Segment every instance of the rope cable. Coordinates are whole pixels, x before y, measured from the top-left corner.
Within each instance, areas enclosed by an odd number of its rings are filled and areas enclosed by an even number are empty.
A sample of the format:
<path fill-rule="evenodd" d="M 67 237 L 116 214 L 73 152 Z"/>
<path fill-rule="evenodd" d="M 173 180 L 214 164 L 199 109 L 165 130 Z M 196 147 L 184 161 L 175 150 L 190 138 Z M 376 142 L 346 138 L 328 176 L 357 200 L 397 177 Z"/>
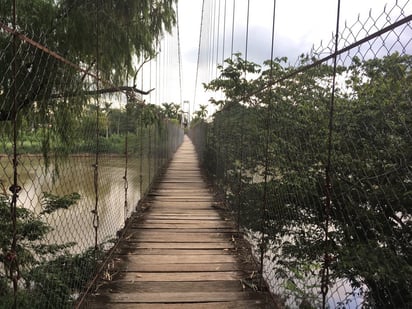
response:
<path fill-rule="evenodd" d="M 244 110 L 241 115 L 240 132 L 240 155 L 239 178 L 239 184 L 238 201 L 237 199 L 238 205 L 237 231 L 240 232 L 241 218 L 241 206 L 243 202 L 242 196 L 243 184 L 243 178 L 244 156 L 244 146 L 243 148 L 244 140 L 244 124 L 243 126 L 245 115 Z M 250 12 L 250 0 L 248 0 L 247 10 L 246 27 L 245 48 L 245 66 L 247 61 L 248 49 L 249 28 Z M 245 81 L 247 77 L 246 67 L 246 65 L 244 70 L 244 75 Z M 244 95 L 247 91 L 246 86 L 246 82 L 244 84 L 245 88 L 244 89 Z"/>
<path fill-rule="evenodd" d="M 248 0 L 247 8 L 247 12 L 246 29 L 245 47 L 245 62 L 247 62 L 248 58 L 248 50 L 249 32 L 250 14 L 250 0 Z"/>
<path fill-rule="evenodd" d="M 330 214 L 332 205 L 331 203 L 332 199 L 331 194 L 332 187 L 331 176 L 331 162 L 333 133 L 334 107 L 336 87 L 337 61 L 337 56 L 339 36 L 340 11 L 341 1 L 337 0 L 337 9 L 335 41 L 333 63 L 333 71 L 332 84 L 331 97 L 329 109 L 328 139 L 327 146 L 327 159 L 325 171 L 325 228 L 324 226 L 325 234 L 324 244 L 325 246 L 323 266 L 321 272 L 321 283 L 322 303 L 322 307 L 326 309 L 327 303 L 326 299 L 329 287 L 329 271 L 331 259 L 329 253 L 330 249 L 329 248 L 329 234 Z"/>
<path fill-rule="evenodd" d="M 17 115 L 18 111 L 17 104 L 17 89 L 16 85 L 17 79 L 17 68 L 16 64 L 17 58 L 17 39 L 16 35 L 13 35 L 13 51 L 12 74 L 13 86 L 12 85 L 13 114 L 13 184 L 9 189 L 12 193 L 12 198 L 10 206 L 10 212 L 12 223 L 12 241 L 10 250 L 7 257 L 10 261 L 9 276 L 12 281 L 13 287 L 13 309 L 17 309 L 18 287 L 18 282 L 20 275 L 17 252 L 17 237 L 18 239 L 17 230 L 17 204 L 18 194 L 21 188 L 18 184 L 18 155 L 17 142 L 18 130 Z M 17 23 L 16 0 L 14 0 L 12 8 L 13 20 L 13 30 L 16 30 Z"/>
<path fill-rule="evenodd" d="M 208 80 L 211 80 L 213 76 L 214 67 L 214 58 L 215 52 L 214 54 L 215 46 L 215 35 L 216 33 L 215 28 L 216 24 L 215 13 L 215 9 L 216 0 L 212 1 L 212 8 L 210 13 L 210 17 L 211 27 L 210 36 L 209 47 L 212 47 L 209 51 L 209 73 Z"/>
<path fill-rule="evenodd" d="M 179 83 L 180 107 L 183 112 L 182 88 L 182 67 L 181 48 L 180 34 L 179 19 L 179 11 L 178 2 L 176 2 L 176 8 L 177 28 L 177 34 L 178 46 L 178 50 L 179 76 Z M 183 115 L 181 118 L 181 122 L 183 122 Z"/>
<path fill-rule="evenodd" d="M 197 61 L 195 78 L 194 93 L 193 106 L 192 110 L 194 110 L 196 102 L 197 90 L 198 79 L 199 75 L 200 60 L 200 56 L 202 37 L 203 26 L 204 12 L 205 0 L 203 0 L 202 3 L 201 17 L 200 24 L 199 37 L 198 46 Z"/>
<path fill-rule="evenodd" d="M 260 288 L 262 291 L 264 284 L 264 279 L 263 275 L 264 271 L 264 261 L 265 253 L 267 250 L 267 233 L 266 233 L 268 226 L 267 227 L 268 222 L 269 192 L 268 188 L 269 172 L 269 149 L 271 141 L 270 139 L 271 133 L 271 116 L 270 112 L 273 101 L 273 93 L 274 92 L 270 91 L 269 96 L 269 100 L 266 113 L 265 130 L 266 130 L 265 147 L 264 186 L 263 206 L 261 224 L 261 237 L 260 260 Z M 275 38 L 276 5 L 276 0 L 274 0 L 273 8 L 272 21 L 271 43 L 270 66 L 269 80 L 273 79 L 273 66 Z"/>
<path fill-rule="evenodd" d="M 234 42 L 235 24 L 235 15 L 236 7 L 235 0 L 233 0 L 233 6 L 232 19 L 232 23 L 231 40 L 231 60 L 233 59 L 234 47 Z"/>
<path fill-rule="evenodd" d="M 98 187 L 99 173 L 98 169 L 99 161 L 99 134 L 100 126 L 99 128 L 100 107 L 99 94 L 96 94 L 95 102 L 96 112 L 96 117 L 95 136 L 96 140 L 95 163 L 93 164 L 94 172 L 94 180 L 95 202 L 95 206 L 92 211 L 93 215 L 93 227 L 95 231 L 95 245 L 94 247 L 97 252 L 98 246 L 98 239 L 99 217 L 98 209 L 99 201 L 99 185 Z M 96 0 L 96 56 L 96 77 L 97 75 L 96 84 L 96 90 L 98 91 L 100 87 L 99 76 L 100 54 L 99 41 L 100 37 L 99 20 L 100 0 Z"/>
<path fill-rule="evenodd" d="M 214 66 L 215 68 L 215 78 L 217 78 L 217 66 L 219 63 L 219 50 L 220 32 L 220 27 L 221 9 L 221 0 L 218 0 L 218 13 L 217 30 L 216 47 L 216 65 Z"/>
<path fill-rule="evenodd" d="M 225 57 L 225 52 L 226 28 L 227 10 L 227 0 L 225 0 L 224 3 L 224 13 L 223 30 L 222 47 L 222 64 L 224 63 Z"/>
<path fill-rule="evenodd" d="M 160 62 L 161 58 L 160 53 L 161 49 L 160 42 L 159 43 L 159 47 L 158 45 L 159 51 L 156 57 L 156 68 L 155 85 L 157 90 L 158 88 L 158 91 L 156 91 L 156 104 L 160 104 L 160 90 L 161 92 L 160 83 Z"/>
<path fill-rule="evenodd" d="M 153 58 L 151 58 L 151 61 L 149 63 L 149 86 L 151 90 L 152 88 L 152 78 L 153 78 L 152 74 L 152 70 Z M 149 95 L 148 102 L 151 103 L 152 103 L 152 96 L 150 92 Z"/>

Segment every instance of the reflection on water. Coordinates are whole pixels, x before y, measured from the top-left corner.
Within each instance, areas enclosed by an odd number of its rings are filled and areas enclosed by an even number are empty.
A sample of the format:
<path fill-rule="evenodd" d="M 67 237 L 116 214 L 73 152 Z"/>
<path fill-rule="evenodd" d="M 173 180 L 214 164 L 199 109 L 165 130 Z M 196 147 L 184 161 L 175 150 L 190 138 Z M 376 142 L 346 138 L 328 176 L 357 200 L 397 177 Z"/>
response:
<path fill-rule="evenodd" d="M 48 243 L 57 243 L 74 242 L 78 243 L 73 248 L 73 252 L 78 252 L 87 247 L 94 246 L 95 232 L 93 225 L 93 215 L 92 211 L 95 207 L 96 199 L 94 180 L 94 168 L 95 156 L 72 156 L 59 160 L 57 164 L 51 163 L 47 171 L 42 156 L 23 156 L 19 158 L 18 173 L 18 183 L 22 188 L 18 201 L 18 206 L 28 208 L 38 215 L 42 210 L 41 200 L 44 192 L 50 193 L 61 196 L 75 192 L 79 193 L 81 197 L 80 201 L 66 210 L 58 210 L 52 214 L 44 216 L 44 220 L 54 229 L 48 235 Z M 115 236 L 116 232 L 124 226 L 124 222 L 134 209 L 140 197 L 140 163 L 138 158 L 128 158 L 127 179 L 128 183 L 127 198 L 127 208 L 125 204 L 125 157 L 120 156 L 100 155 L 98 169 L 98 212 L 99 216 L 98 237 L 99 243 Z M 8 188 L 12 183 L 13 176 L 11 159 L 3 155 L 0 159 L 0 168 L 4 171 L 4 175 L 0 176 L 4 188 Z M 149 183 L 144 175 L 149 173 L 147 164 L 143 164 L 143 172 L 144 184 Z"/>
<path fill-rule="evenodd" d="M 264 255 L 263 272 L 269 288 L 274 295 L 278 295 L 282 297 L 286 308 L 296 309 L 305 307 L 301 304 L 304 299 L 308 301 L 313 306 L 309 308 L 322 308 L 322 299 L 320 289 L 320 275 L 313 273 L 306 274 L 289 272 L 285 274 L 285 278 L 281 278 L 275 275 L 275 271 L 279 271 L 279 258 L 283 259 L 281 249 L 273 250 L 277 247 L 273 243 L 269 243 L 270 250 Z M 327 308 L 331 308 L 352 309 L 361 308 L 364 300 L 361 294 L 361 289 L 352 288 L 348 279 L 338 278 L 329 287 L 329 293 L 327 299 Z M 259 243 L 261 238 L 261 234 L 246 229 L 245 234 L 246 238 L 251 245 L 253 254 L 254 254 L 257 262 L 260 258 Z M 287 280 L 292 279 L 297 288 L 288 288 Z M 288 235 L 282 237 L 282 242 L 294 241 Z M 362 286 L 363 291 L 366 291 L 366 287 Z"/>

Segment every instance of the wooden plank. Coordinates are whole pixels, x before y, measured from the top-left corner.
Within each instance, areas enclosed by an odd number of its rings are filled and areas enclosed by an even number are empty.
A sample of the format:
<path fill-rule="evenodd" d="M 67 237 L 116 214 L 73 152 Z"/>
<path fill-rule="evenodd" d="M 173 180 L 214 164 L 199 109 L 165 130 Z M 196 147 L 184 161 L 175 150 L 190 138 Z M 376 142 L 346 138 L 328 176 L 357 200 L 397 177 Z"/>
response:
<path fill-rule="evenodd" d="M 146 248 L 144 249 L 136 249 L 131 253 L 129 254 L 138 255 L 193 255 L 194 253 L 197 255 L 212 255 L 227 254 L 231 254 L 230 250 L 226 248 L 222 249 L 209 249 L 205 250 L 197 249 L 199 250 L 191 249 L 160 249 L 150 248 Z"/>
<path fill-rule="evenodd" d="M 193 196 L 179 195 L 175 194 L 177 195 L 162 196 L 162 195 L 157 196 L 153 196 L 153 200 L 154 202 L 159 201 L 179 201 L 198 202 L 213 202 L 214 198 L 211 196 L 199 196 L 195 195 Z"/>
<path fill-rule="evenodd" d="M 193 205 L 189 204 L 180 203 L 180 205 L 153 205 L 150 210 L 155 213 L 161 214 L 162 213 L 169 213 L 171 212 L 183 214 L 191 213 L 192 215 L 211 214 L 215 215 L 216 213 L 212 207 L 211 205 L 204 205 L 206 206 L 198 205 L 195 209 Z"/>
<path fill-rule="evenodd" d="M 216 232 L 216 229 L 226 230 L 227 229 L 233 229 L 232 225 L 227 223 L 213 221 L 205 222 L 193 223 L 183 220 L 172 222 L 153 221 L 152 223 L 148 222 L 143 222 L 140 224 L 133 224 L 132 227 L 138 229 L 148 229 L 155 230 L 172 229 L 176 229 L 177 231 L 186 232 L 182 229 L 190 229 L 199 231 L 203 229 L 210 229 L 211 233 Z"/>
<path fill-rule="evenodd" d="M 183 264 L 198 263 L 226 263 L 237 262 L 232 255 L 223 254 L 219 255 L 206 255 L 188 254 L 186 255 L 167 255 L 169 256 L 161 255 L 132 255 L 128 256 L 130 262 L 133 263 L 149 264 L 158 263 Z"/>
<path fill-rule="evenodd" d="M 245 278 L 244 272 L 234 271 L 226 272 L 162 272 L 158 273 L 138 272 L 125 272 L 116 280 L 123 281 L 133 282 L 138 281 L 162 281 L 160 282 L 168 281 L 172 282 L 187 281 L 211 281 L 234 280 L 239 280 Z"/>
<path fill-rule="evenodd" d="M 158 214 L 167 213 L 180 214 L 189 216 L 192 215 L 206 215 L 210 214 L 215 215 L 217 214 L 215 209 L 208 203 L 208 204 L 201 208 L 200 209 L 199 205 L 189 213 L 186 209 L 178 208 L 177 207 L 182 203 L 178 203 L 178 205 L 174 205 L 172 204 L 174 203 L 170 202 L 163 205 L 152 205 L 148 207 L 151 207 L 147 210 L 146 214 L 150 213 L 154 213 Z"/>
<path fill-rule="evenodd" d="M 122 262 L 126 265 L 121 267 L 122 263 L 119 267 L 124 271 L 135 272 L 183 272 L 219 272 L 236 271 L 240 271 L 244 270 L 235 263 L 217 263 L 197 264 L 193 263 L 181 264 L 170 264 L 165 263 L 161 264 L 156 263 L 148 264 L 143 264 L 138 262 L 127 261 L 127 263 Z"/>
<path fill-rule="evenodd" d="M 206 228 L 223 228 L 225 227 L 230 229 L 232 226 L 228 224 L 220 223 L 215 223 L 211 222 L 205 223 L 190 223 L 180 222 L 177 222 L 173 223 L 152 223 L 148 224 L 144 223 L 137 226 L 141 229 L 147 228 L 151 229 L 155 228 L 156 229 L 187 229 Z"/>
<path fill-rule="evenodd" d="M 244 300 L 240 301 L 220 302 L 211 302 L 207 303 L 169 304 L 160 303 L 152 304 L 124 303 L 90 303 L 87 308 L 94 309 L 99 309 L 103 308 L 110 309 L 217 309 L 215 308 L 224 309 L 273 309 L 276 307 L 270 307 L 261 300 Z"/>
<path fill-rule="evenodd" d="M 209 211 L 213 210 L 213 202 L 211 201 L 202 201 L 196 200 L 198 201 L 179 199 L 181 200 L 173 199 L 165 199 L 163 200 L 153 200 L 153 202 L 151 205 L 153 210 L 154 207 L 158 208 L 165 207 L 171 209 L 177 208 L 178 209 L 182 207 L 189 208 L 193 209 L 194 211 L 209 210 Z"/>
<path fill-rule="evenodd" d="M 221 228 L 221 232 L 217 231 L 220 229 L 212 228 L 194 228 L 190 230 L 183 230 L 179 228 L 167 230 L 160 228 L 150 228 L 150 227 L 143 229 L 140 227 L 144 225 L 142 222 L 142 224 L 132 229 L 128 230 L 127 235 L 141 236 L 152 235 L 154 236 L 159 235 L 163 235 L 167 233 L 172 237 L 182 235 L 201 237 L 205 236 L 224 237 L 228 237 L 228 235 L 234 234 L 227 231 L 232 228 Z M 169 238 L 170 242 L 173 238 Z M 128 237 L 130 236 L 125 236 Z"/>
<path fill-rule="evenodd" d="M 166 217 L 162 217 L 164 218 L 153 218 L 144 220 L 143 223 L 148 225 L 153 224 L 197 224 L 200 226 L 203 224 L 210 224 L 219 227 L 219 225 L 224 226 L 228 225 L 232 225 L 231 223 L 227 222 L 226 222 L 222 219 L 214 218 L 207 220 L 209 219 L 194 219 L 186 217 L 186 218 L 175 219 Z"/>
<path fill-rule="evenodd" d="M 171 234 L 173 233 L 186 234 L 197 234 L 202 233 L 213 234 L 218 233 L 227 237 L 230 237 L 238 232 L 234 229 L 229 227 L 223 228 L 189 228 L 182 230 L 177 228 L 175 229 L 168 229 L 150 228 L 150 226 L 146 226 L 143 230 L 139 224 L 134 224 L 132 229 L 130 228 L 126 236 L 133 234 L 155 232 L 159 234 L 163 233 L 167 233 Z M 168 240 L 173 241 L 173 238 Z"/>
<path fill-rule="evenodd" d="M 151 205 L 150 211 L 154 212 L 158 212 L 173 211 L 184 214 L 185 213 L 193 215 L 196 215 L 204 213 L 206 214 L 217 215 L 216 211 L 214 208 L 212 203 L 192 202 L 182 202 L 175 203 L 172 201 L 164 201 L 166 202 L 161 202 Z"/>
<path fill-rule="evenodd" d="M 222 220 L 220 218 L 202 219 L 183 218 L 179 218 L 161 217 L 162 218 L 151 216 L 150 219 L 145 219 L 144 223 L 149 225 L 153 223 L 161 223 L 166 224 L 164 223 L 175 224 L 213 224 L 215 225 L 222 224 Z M 225 225 L 224 220 L 223 223 Z"/>
<path fill-rule="evenodd" d="M 106 291 L 109 290 L 111 294 L 120 292 L 127 293 L 134 292 L 153 293 L 169 291 L 170 292 L 184 292 L 188 291 L 193 292 L 211 292 L 215 291 L 226 292 L 239 292 L 244 290 L 245 288 L 239 280 L 226 280 L 209 282 L 211 281 L 199 281 L 201 282 L 193 281 L 171 282 L 152 282 L 148 281 L 142 282 L 135 282 L 131 283 L 122 281 L 118 282 L 114 280 L 108 284 L 101 287 Z"/>
<path fill-rule="evenodd" d="M 201 231 L 196 232 L 195 233 L 196 229 L 189 231 L 183 231 L 180 229 L 177 231 L 166 231 L 162 229 L 156 228 L 152 228 L 144 229 L 140 228 L 133 229 L 133 233 L 131 230 L 125 237 L 128 239 L 152 237 L 154 238 L 159 237 L 164 238 L 162 237 L 168 236 L 168 241 L 181 242 L 181 241 L 177 239 L 185 239 L 183 240 L 192 239 L 201 242 L 205 239 L 209 238 L 214 239 L 218 239 L 229 240 L 232 233 L 226 231 L 226 229 L 222 229 L 225 231 L 218 232 L 213 229 L 208 229 L 211 230 L 207 232 Z"/>
<path fill-rule="evenodd" d="M 159 292 L 157 293 L 114 293 L 109 295 L 109 302 L 116 302 L 123 303 L 127 302 L 136 303 L 183 303 L 206 302 L 220 302 L 253 299 L 259 299 L 258 293 L 244 292 L 193 292 L 177 293 Z"/>
<path fill-rule="evenodd" d="M 174 180 L 166 180 L 162 181 L 162 184 L 166 184 L 170 183 L 177 184 L 182 186 L 186 185 L 187 186 L 195 184 L 199 184 L 203 185 L 204 183 L 205 182 L 201 179 L 197 179 L 193 178 L 194 179 L 186 179 L 188 178 L 179 180 L 178 179 Z"/>
<path fill-rule="evenodd" d="M 171 198 L 170 197 L 168 198 L 164 198 L 162 199 L 158 198 L 154 199 L 150 202 L 153 207 L 155 206 L 159 207 L 161 206 L 166 207 L 170 207 L 172 208 L 182 206 L 189 206 L 193 207 L 194 210 L 198 209 L 200 210 L 205 208 L 211 210 L 213 209 L 213 203 L 214 203 L 213 199 L 207 198 L 202 200 L 198 199 Z"/>
<path fill-rule="evenodd" d="M 200 236 L 191 234 L 180 233 L 176 233 L 169 237 L 166 233 L 162 235 L 138 235 L 133 237 L 128 241 L 157 242 L 191 242 L 189 243 L 195 242 L 212 243 L 217 242 L 221 242 L 225 240 L 225 236 L 213 235 L 214 234 Z M 201 232 L 196 234 L 202 234 Z"/>
<path fill-rule="evenodd" d="M 193 199 L 206 199 L 206 198 L 210 199 L 214 199 L 214 195 L 210 194 L 209 189 L 205 187 L 197 186 L 196 185 L 191 188 L 193 191 L 182 189 L 181 187 L 174 185 L 173 186 L 171 182 L 170 184 L 158 186 L 155 191 L 149 193 L 148 197 L 151 199 L 156 197 L 157 196 L 166 196 L 164 193 L 170 192 L 169 193 L 168 197 L 184 197 L 185 193 Z"/>
<path fill-rule="evenodd" d="M 220 216 L 216 215 L 205 216 L 195 215 L 189 215 L 183 216 L 185 215 L 167 214 L 158 214 L 152 213 L 149 219 L 144 220 L 147 222 L 151 220 L 196 220 L 196 222 L 201 221 L 219 221 L 223 219 Z"/>
<path fill-rule="evenodd" d="M 168 241 L 170 242 L 165 242 L 161 243 L 157 242 L 142 242 L 132 243 L 128 245 L 127 244 L 123 244 L 120 246 L 126 248 L 142 249 L 146 248 L 159 249 L 190 249 L 194 250 L 203 249 L 230 249 L 234 248 L 233 243 L 227 242 L 220 242 L 208 243 L 200 242 L 202 243 L 194 242 L 184 242 L 186 243 L 178 242 L 172 242 Z"/>

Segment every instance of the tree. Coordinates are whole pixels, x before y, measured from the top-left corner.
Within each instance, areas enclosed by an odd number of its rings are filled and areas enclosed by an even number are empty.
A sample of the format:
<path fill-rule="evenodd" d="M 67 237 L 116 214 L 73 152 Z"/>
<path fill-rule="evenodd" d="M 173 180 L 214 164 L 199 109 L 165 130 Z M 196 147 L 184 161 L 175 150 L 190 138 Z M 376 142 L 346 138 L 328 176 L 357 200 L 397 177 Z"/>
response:
<path fill-rule="evenodd" d="M 5 31 L 0 32 L 0 46 L 1 50 L 0 69 L 0 125 L 6 126 L 5 122 L 24 117 L 29 110 L 35 113 L 34 118 L 42 122 L 36 125 L 49 129 L 56 139 L 62 138 L 60 145 L 65 145 L 65 139 L 70 133 L 70 128 L 65 121 L 61 123 L 51 123 L 59 117 L 51 116 L 51 112 L 65 115 L 67 121 L 82 113 L 83 106 L 89 103 L 93 94 L 95 98 L 105 92 L 103 88 L 112 93 L 121 89 L 130 93 L 140 92 L 135 86 L 124 85 L 136 72 L 136 59 L 154 57 L 159 41 L 165 31 L 170 31 L 175 23 L 175 0 L 151 1 L 147 0 L 141 1 L 128 0 L 122 1 L 100 0 L 95 1 L 77 0 L 33 0 L 33 1 L 16 1 L 17 23 L 15 27 L 18 33 L 36 41 L 50 50 L 66 58 L 77 67 L 76 69 L 61 62 L 48 54 L 29 44 L 25 44 L 19 39 L 14 39 L 12 34 Z M 2 0 L 0 12 L 4 29 L 14 28 L 12 14 L 13 0 Z M 95 78 L 98 73 L 100 80 Z"/>
<path fill-rule="evenodd" d="M 200 105 L 199 108 L 200 108 L 199 110 L 195 112 L 195 116 L 200 119 L 204 120 L 206 118 L 208 114 L 207 105 Z"/>
<path fill-rule="evenodd" d="M 206 85 L 207 89 L 223 91 L 227 99 L 215 103 L 221 106 L 208 130 L 208 144 L 205 161 L 206 166 L 219 181 L 235 207 L 240 211 L 242 223 L 253 231 L 262 232 L 262 222 L 265 226 L 266 244 L 272 251 L 278 277 L 285 280 L 285 286 L 291 288 L 291 280 L 303 280 L 304 274 L 319 275 L 327 253 L 330 285 L 336 280 L 349 279 L 354 289 L 359 289 L 363 294 L 365 305 L 389 308 L 404 308 L 412 303 L 412 276 L 411 262 L 412 254 L 412 207 L 410 169 L 409 163 L 412 159 L 410 128 L 412 124 L 411 103 L 412 56 L 395 53 L 384 58 L 361 61 L 355 57 L 349 67 L 338 67 L 338 74 L 346 78 L 346 87 L 336 91 L 331 159 L 331 209 L 328 217 L 324 203 L 329 190 L 325 185 L 328 156 L 329 103 L 332 68 L 327 65 L 320 65 L 276 84 L 271 83 L 295 69 L 286 66 L 283 58 L 267 63 L 261 73 L 237 58 L 222 68 L 219 78 Z M 248 81 L 241 77 L 253 72 L 261 74 Z M 302 57 L 301 66 L 309 62 L 308 57 Z M 324 241 L 327 229 L 329 234 L 328 241 Z M 261 181 L 267 176 L 267 184 Z"/>
<path fill-rule="evenodd" d="M 181 114 L 181 109 L 179 104 L 173 103 L 164 103 L 162 104 L 163 110 L 163 112 L 166 118 L 171 119 L 180 120 Z"/>
<path fill-rule="evenodd" d="M 412 261 L 412 185 L 410 181 L 410 162 L 412 155 L 410 128 L 412 124 L 411 108 L 412 80 L 412 56 L 395 53 L 380 59 L 373 59 L 361 62 L 357 57 L 348 69 L 348 85 L 353 91 L 352 95 L 337 106 L 336 128 L 337 136 L 334 154 L 335 167 L 333 220 L 340 232 L 334 235 L 339 263 L 333 264 L 337 272 L 349 277 L 355 285 L 365 284 L 370 291 L 366 294 L 370 303 L 376 307 L 395 308 L 406 307 L 412 305 L 412 270 L 410 266 Z M 350 245 L 355 248 L 356 254 L 348 250 Z"/>
<path fill-rule="evenodd" d="M 9 282 L 16 284 L 18 280 L 21 287 L 25 289 L 20 289 L 17 300 L 16 307 L 23 307 L 40 308 L 50 303 L 52 307 L 68 308 L 72 303 L 72 293 L 82 287 L 81 285 L 76 286 L 58 277 L 59 272 L 55 272 L 53 276 L 48 276 L 45 269 L 59 259 L 63 259 L 67 262 L 73 262 L 66 250 L 75 244 L 71 243 L 59 244 L 44 244 L 47 234 L 52 228 L 44 221 L 44 216 L 52 213 L 59 209 L 67 209 L 76 203 L 80 198 L 80 194 L 74 193 L 63 196 L 58 196 L 45 192 L 42 201 L 42 212 L 38 215 L 27 209 L 19 206 L 16 210 L 15 226 L 10 219 L 9 199 L 6 195 L 0 194 L 0 227 L 2 231 L 0 235 L 0 303 L 2 308 L 12 308 L 15 300 Z M 10 251 L 10 249 L 14 233 L 17 240 L 16 252 Z M 84 285 L 93 268 L 90 272 L 82 278 Z M 82 263 L 96 263 L 93 259 L 86 260 Z M 59 264 L 60 272 L 64 268 L 64 264 Z M 81 264 L 79 264 L 76 271 L 80 268 Z M 14 267 L 17 262 L 19 267 Z"/>

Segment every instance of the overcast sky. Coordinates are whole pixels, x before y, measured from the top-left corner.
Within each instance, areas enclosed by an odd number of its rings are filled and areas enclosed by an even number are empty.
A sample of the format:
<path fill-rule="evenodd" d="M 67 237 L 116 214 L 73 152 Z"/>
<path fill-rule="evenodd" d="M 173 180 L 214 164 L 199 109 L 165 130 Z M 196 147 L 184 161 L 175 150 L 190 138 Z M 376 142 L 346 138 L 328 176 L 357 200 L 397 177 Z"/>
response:
<path fill-rule="evenodd" d="M 300 54 L 309 52 L 312 46 L 320 46 L 321 40 L 326 46 L 330 42 L 336 27 L 337 0 L 276 0 L 275 30 L 275 56 L 287 56 L 292 64 Z M 233 10 L 233 1 L 235 1 L 235 18 L 233 52 L 241 52 L 244 56 L 246 49 L 246 42 L 247 0 L 205 0 L 205 9 L 200 57 L 201 67 L 198 78 L 198 85 L 207 81 L 211 73 L 206 64 L 213 57 L 214 61 L 221 63 L 221 59 L 230 57 Z M 194 101 L 194 90 L 198 57 L 199 33 L 203 0 L 179 0 L 179 20 L 182 67 L 182 100 Z M 249 29 L 249 37 L 247 46 L 248 60 L 259 63 L 270 58 L 273 9 L 274 0 L 250 0 Z M 398 18 L 400 9 L 392 10 L 391 20 L 382 17 L 376 28 L 374 22 L 369 16 L 376 18 L 384 11 L 385 3 L 387 13 L 395 6 L 396 0 L 341 0 L 341 15 L 340 29 L 344 28 L 346 20 L 348 26 L 353 25 L 358 18 L 363 21 L 368 20 L 366 27 L 370 34 L 378 30 L 383 24 L 387 25 Z M 196 97 L 197 105 L 206 103 L 211 93 L 204 94 L 203 90 L 199 86 Z M 398 0 L 398 5 L 404 8 L 404 15 L 410 15 L 412 11 L 412 1 L 404 0 Z M 365 36 L 366 32 L 358 28 L 353 28 L 355 32 L 359 31 L 358 39 Z M 225 47 L 223 52 L 223 30 L 226 16 Z M 211 56 L 211 49 L 210 45 L 213 40 L 215 55 Z M 220 34 L 216 34 L 218 25 L 220 29 Z M 223 12 L 226 2 L 226 15 Z M 210 16 L 214 11 L 214 20 Z M 220 14 L 218 9 L 220 2 Z"/>

